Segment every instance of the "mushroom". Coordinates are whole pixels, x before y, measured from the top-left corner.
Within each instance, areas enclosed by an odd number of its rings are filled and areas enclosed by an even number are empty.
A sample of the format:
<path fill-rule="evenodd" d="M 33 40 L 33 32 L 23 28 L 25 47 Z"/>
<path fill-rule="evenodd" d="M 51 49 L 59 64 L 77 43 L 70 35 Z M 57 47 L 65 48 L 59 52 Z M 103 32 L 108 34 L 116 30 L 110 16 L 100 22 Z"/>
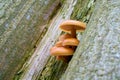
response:
<path fill-rule="evenodd" d="M 72 37 L 75 38 L 76 38 L 76 30 L 82 32 L 84 31 L 86 27 L 85 23 L 79 21 L 73 20 L 68 20 L 64 21 L 62 24 L 61 22 L 60 29 L 65 32 L 71 33 Z"/>
<path fill-rule="evenodd" d="M 66 46 L 68 45 L 64 46 L 62 45 L 64 44 L 62 44 L 64 40 L 68 38 L 72 38 L 72 36 L 71 35 L 67 33 L 68 34 L 64 34 L 59 37 L 59 41 L 55 44 L 55 46 L 60 47 L 66 47 L 70 48 L 70 46 Z M 56 57 L 57 60 L 61 60 L 65 62 L 68 62 L 71 58 L 71 56 L 64 56 L 58 55 L 60 56 L 56 56 Z"/>
<path fill-rule="evenodd" d="M 79 40 L 75 38 L 69 38 L 65 39 L 62 43 L 63 46 L 78 46 L 79 42 Z"/>
<path fill-rule="evenodd" d="M 58 56 L 62 56 L 73 55 L 74 50 L 73 49 L 68 47 L 69 46 L 64 46 L 62 45 L 62 41 L 58 41 L 55 45 L 55 46 L 50 49 L 50 51 L 51 55 Z"/>
<path fill-rule="evenodd" d="M 71 38 L 73 37 L 71 35 L 67 33 L 68 34 L 64 34 L 59 37 L 59 41 L 61 41 L 62 46 L 68 47 L 67 46 L 69 47 L 76 46 L 79 44 L 79 40 L 75 38 Z"/>
<path fill-rule="evenodd" d="M 67 39 L 67 38 L 72 38 L 72 36 L 71 35 L 67 33 L 67 34 L 64 34 L 59 37 L 59 41 L 57 42 L 56 43 L 55 46 L 50 49 L 50 53 L 51 53 L 51 55 L 53 55 L 56 56 L 56 58 L 57 60 L 63 60 L 64 62 L 68 62 L 71 59 L 71 56 L 73 54 L 74 51 L 74 49 L 70 48 L 70 46 L 67 46 L 67 45 L 66 46 L 63 46 L 63 44 L 62 44 L 65 39 Z M 63 51 L 62 53 L 61 51 Z M 66 53 L 68 53 L 66 54 Z M 60 52 L 61 52 L 61 53 Z M 63 55 L 64 54 L 64 55 Z M 69 56 L 70 55 L 70 56 Z"/>
<path fill-rule="evenodd" d="M 55 46 L 60 47 L 64 46 L 62 45 L 62 41 L 57 41 L 59 42 L 56 42 Z"/>
<path fill-rule="evenodd" d="M 55 46 L 50 49 L 50 51 L 51 55 L 57 56 L 55 57 L 59 60 L 62 60 L 66 62 L 68 62 L 71 58 L 75 50 L 77 45 L 79 44 L 79 40 L 76 39 L 76 30 L 82 32 L 84 31 L 86 27 L 85 23 L 79 22 L 80 21 L 70 20 L 66 20 L 68 21 L 63 21 L 65 22 L 61 23 L 60 28 L 61 30 L 72 34 L 65 34 L 59 37 L 59 41 L 55 44 Z"/>
<path fill-rule="evenodd" d="M 68 34 L 64 34 L 59 37 L 59 41 L 63 41 L 68 38 L 72 38 L 72 36 L 71 35 L 67 33 Z"/>
<path fill-rule="evenodd" d="M 73 55 L 74 51 L 72 48 L 63 47 L 59 47 L 55 46 L 51 48 L 50 51 L 51 55 L 58 56 L 66 56 Z"/>

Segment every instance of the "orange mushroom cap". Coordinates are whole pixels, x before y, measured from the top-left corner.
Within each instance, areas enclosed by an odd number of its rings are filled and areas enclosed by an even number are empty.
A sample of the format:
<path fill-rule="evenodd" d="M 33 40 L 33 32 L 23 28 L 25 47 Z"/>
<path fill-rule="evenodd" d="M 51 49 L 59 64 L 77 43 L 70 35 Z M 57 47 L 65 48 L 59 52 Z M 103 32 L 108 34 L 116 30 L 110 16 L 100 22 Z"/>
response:
<path fill-rule="evenodd" d="M 62 47 L 63 45 L 62 46 L 62 41 L 57 41 L 59 42 L 56 42 L 55 46 L 58 47 Z"/>
<path fill-rule="evenodd" d="M 73 37 L 69 34 L 64 34 L 59 37 L 59 41 L 63 41 L 68 38 L 72 38 Z"/>
<path fill-rule="evenodd" d="M 65 47 L 59 47 L 55 46 L 51 48 L 50 51 L 51 55 L 58 56 L 64 56 L 73 55 L 74 51 L 73 49 Z"/>
<path fill-rule="evenodd" d="M 65 39 L 62 43 L 63 46 L 78 46 L 79 42 L 79 40 L 75 38 L 69 38 Z"/>
<path fill-rule="evenodd" d="M 64 21 L 62 24 L 61 22 L 60 28 L 61 30 L 69 33 L 72 29 L 74 29 L 78 31 L 79 32 L 83 32 L 85 30 L 86 26 L 86 24 L 82 22 L 74 20 L 68 20 Z"/>

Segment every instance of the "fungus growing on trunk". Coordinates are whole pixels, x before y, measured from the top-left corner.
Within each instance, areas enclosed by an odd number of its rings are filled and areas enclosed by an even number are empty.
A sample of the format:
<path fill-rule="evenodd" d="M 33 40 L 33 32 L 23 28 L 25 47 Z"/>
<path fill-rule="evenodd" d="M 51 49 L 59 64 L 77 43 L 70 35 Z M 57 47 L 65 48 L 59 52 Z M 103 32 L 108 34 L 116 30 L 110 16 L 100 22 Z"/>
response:
<path fill-rule="evenodd" d="M 63 46 L 78 46 L 79 42 L 79 40 L 75 38 L 69 38 L 65 39 L 62 43 Z"/>
<path fill-rule="evenodd" d="M 59 41 L 63 41 L 68 38 L 72 38 L 71 34 L 67 34 L 69 33 L 65 34 L 64 34 L 59 37 Z"/>
<path fill-rule="evenodd" d="M 59 60 L 63 60 L 65 62 L 69 62 L 76 48 L 77 45 L 78 47 L 79 41 L 76 37 L 76 31 L 83 32 L 84 31 L 86 27 L 85 23 L 79 22 L 80 21 L 70 20 L 66 20 L 68 21 L 64 21 L 64 22 L 60 24 L 60 29 L 65 32 L 67 32 L 67 34 L 64 34 L 59 37 L 59 41 L 55 44 L 55 46 L 50 49 L 51 56 L 52 55 L 56 56 L 56 59 Z"/>
<path fill-rule="evenodd" d="M 76 38 L 76 31 L 81 32 L 83 32 L 85 30 L 86 26 L 86 24 L 82 22 L 74 20 L 68 20 L 64 21 L 64 22 L 60 24 L 60 29 L 65 32 L 71 33 L 72 37 L 75 38 Z"/>
<path fill-rule="evenodd" d="M 68 46 L 63 46 L 62 44 L 64 40 L 72 36 L 68 35 L 70 34 L 66 34 L 62 35 L 59 39 L 59 40 L 55 45 L 55 46 L 50 49 L 51 56 L 52 55 L 57 56 L 61 56 L 72 55 L 74 51 L 73 49 Z"/>
<path fill-rule="evenodd" d="M 53 47 L 52 47 L 50 51 L 51 55 L 58 56 L 66 56 L 73 55 L 74 51 L 72 48 L 63 47 L 59 47 L 55 46 Z"/>

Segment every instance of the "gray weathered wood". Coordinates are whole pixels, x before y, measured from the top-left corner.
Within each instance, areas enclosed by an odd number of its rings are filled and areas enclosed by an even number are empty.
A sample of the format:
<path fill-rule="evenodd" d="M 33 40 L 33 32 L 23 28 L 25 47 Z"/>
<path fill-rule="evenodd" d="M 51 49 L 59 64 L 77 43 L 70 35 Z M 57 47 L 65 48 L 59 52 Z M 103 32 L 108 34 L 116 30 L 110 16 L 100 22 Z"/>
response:
<path fill-rule="evenodd" d="M 68 65 L 68 63 L 66 63 L 61 60 L 60 61 L 55 59 L 56 58 L 52 56 L 52 57 L 49 58 L 47 63 L 45 67 L 44 68 L 44 69 L 39 77 L 39 80 L 59 80 L 65 71 Z M 94 2 L 96 1 L 92 0 L 77 0 L 77 2 L 74 7 L 74 9 L 71 16 L 71 19 L 75 19 L 76 21 L 76 19 L 80 21 L 83 21 L 88 22 L 90 18 L 92 12 L 94 8 Z M 81 39 L 81 34 L 77 35 L 77 37 L 80 41 Z"/>
<path fill-rule="evenodd" d="M 40 35 L 41 35 L 46 32 L 47 27 L 46 25 L 48 22 L 52 17 L 53 12 L 55 11 L 57 7 L 60 3 L 60 0 L 0 0 L 0 80 L 12 80 L 15 74 L 17 75 L 21 73 L 16 73 L 18 70 L 28 58 L 32 53 L 29 52 L 33 51 L 33 50 L 36 43 L 41 37 Z"/>
<path fill-rule="evenodd" d="M 20 80 L 35 80 L 39 78 L 39 76 L 41 73 L 44 67 L 47 62 L 47 61 L 50 56 L 50 49 L 54 44 L 55 42 L 58 38 L 61 33 L 61 30 L 59 28 L 59 24 L 63 21 L 67 19 L 70 19 L 70 16 L 73 10 L 74 6 L 75 5 L 77 0 L 66 0 L 64 4 L 60 10 L 51 22 L 49 26 L 49 28 L 47 32 L 37 47 L 36 51 L 33 54 L 29 61 L 27 62 L 26 63 L 24 67 L 24 72 L 21 77 Z"/>
<path fill-rule="evenodd" d="M 97 0 L 96 2 L 95 9 L 89 22 L 87 26 L 87 28 L 84 34 L 83 34 L 81 42 L 76 51 L 65 73 L 62 77 L 61 80 L 120 80 L 120 1 L 118 0 Z"/>

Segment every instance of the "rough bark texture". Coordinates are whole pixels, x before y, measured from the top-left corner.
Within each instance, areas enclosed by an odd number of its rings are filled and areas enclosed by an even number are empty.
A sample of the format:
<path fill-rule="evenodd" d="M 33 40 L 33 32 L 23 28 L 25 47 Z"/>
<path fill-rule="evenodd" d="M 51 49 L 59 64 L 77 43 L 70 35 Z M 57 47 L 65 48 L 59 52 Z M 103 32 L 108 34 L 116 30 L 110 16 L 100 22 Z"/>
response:
<path fill-rule="evenodd" d="M 61 61 L 56 61 L 55 57 L 51 57 L 48 61 L 45 67 L 44 68 L 44 69 L 39 77 L 39 80 L 59 80 L 60 79 L 62 75 L 65 71 L 68 65 L 68 64 Z M 71 19 L 75 19 L 76 21 L 76 19 L 81 21 L 85 21 L 87 23 L 89 20 L 92 12 L 94 8 L 94 0 L 77 0 L 77 2 L 74 7 L 74 11 L 73 9 L 72 15 L 70 15 Z M 77 38 L 80 40 L 81 40 L 81 34 L 79 34 Z M 71 0 L 67 0 L 69 1 Z M 59 30 L 60 32 L 60 29 Z"/>
<path fill-rule="evenodd" d="M 46 77 L 46 76 L 55 75 L 56 74 L 55 72 L 61 70 L 62 72 L 61 66 L 65 66 L 61 63 L 63 62 L 58 62 L 56 63 L 55 59 L 51 60 L 53 61 L 47 59 L 50 57 L 50 49 L 58 39 L 59 35 L 61 34 L 61 30 L 59 28 L 59 24 L 63 21 L 67 19 L 70 19 L 70 16 L 73 10 L 74 6 L 75 5 L 77 0 L 66 0 L 64 4 L 58 12 L 56 16 L 52 19 L 54 20 L 51 20 L 48 31 L 46 33 L 43 38 L 38 45 L 37 49 L 36 50 L 28 62 L 25 62 L 27 63 L 23 66 L 22 70 L 23 72 L 21 77 L 19 78 L 22 80 L 38 80 L 39 76 L 39 74 L 40 76 L 42 71 L 45 67 L 43 66 L 45 66 L 47 62 L 47 61 L 51 61 L 49 62 L 51 63 L 47 64 L 49 67 L 53 67 L 51 69 L 47 68 L 45 70 L 47 69 L 48 70 L 44 72 L 46 75 L 45 78 L 43 77 L 45 76 L 39 78 L 45 79 L 47 78 Z M 48 77 L 49 80 L 54 78 L 51 77 L 51 78 Z M 57 79 L 55 80 L 58 80 L 59 76 L 55 78 Z M 54 70 L 54 73 L 55 74 L 51 74 L 49 73 L 53 73 Z M 57 63 L 59 65 L 56 65 Z M 57 76 L 59 74 L 58 72 Z M 55 64 L 56 66 L 53 65 Z M 54 77 L 56 76 L 52 76 Z"/>
<path fill-rule="evenodd" d="M 120 80 L 120 17 L 120 1 L 118 0 L 97 0 L 96 3 L 94 12 L 87 26 L 87 28 L 85 32 L 82 37 L 81 43 L 78 47 L 67 69 L 65 73 L 62 77 L 61 80 Z"/>
<path fill-rule="evenodd" d="M 61 80 L 120 80 L 120 53 L 120 18 L 119 20 L 120 14 L 120 0 L 65 0 L 64 5 L 61 7 L 61 3 L 60 0 L 15 0 L 0 0 L 0 56 L 0 80 L 13 80 L 13 76 L 15 80 L 59 80 L 61 77 Z M 61 33 L 58 27 L 61 22 L 67 19 L 71 19 L 69 18 L 73 19 L 80 20 L 88 23 L 87 28 L 82 37 L 81 33 L 78 33 L 78 38 L 80 41 L 80 43 L 76 50 L 72 59 L 69 64 L 70 65 L 66 64 L 61 61 L 56 61 L 54 56 L 50 57 L 49 53 L 49 49 L 54 45 Z M 61 8 L 58 12 L 57 10 L 57 14 L 53 19 L 53 15 L 55 15 L 56 11 L 60 6 Z M 95 6 L 95 11 L 94 8 L 94 2 L 96 1 Z M 22 64 L 24 66 L 21 68 Z M 91 17 L 92 11 L 93 13 Z M 37 46 L 37 48 L 33 47 Z M 74 12 L 73 10 L 74 7 Z"/>
<path fill-rule="evenodd" d="M 45 32 L 47 28 L 46 24 L 52 17 L 53 12 L 55 12 L 56 8 L 58 8 L 60 5 L 60 0 L 0 0 L 0 80 L 12 80 L 16 72 L 22 65 L 31 54 L 30 52 L 33 51 L 37 41 L 39 40 Z M 16 75 L 20 74 L 21 72 L 19 74 L 19 71 Z"/>

